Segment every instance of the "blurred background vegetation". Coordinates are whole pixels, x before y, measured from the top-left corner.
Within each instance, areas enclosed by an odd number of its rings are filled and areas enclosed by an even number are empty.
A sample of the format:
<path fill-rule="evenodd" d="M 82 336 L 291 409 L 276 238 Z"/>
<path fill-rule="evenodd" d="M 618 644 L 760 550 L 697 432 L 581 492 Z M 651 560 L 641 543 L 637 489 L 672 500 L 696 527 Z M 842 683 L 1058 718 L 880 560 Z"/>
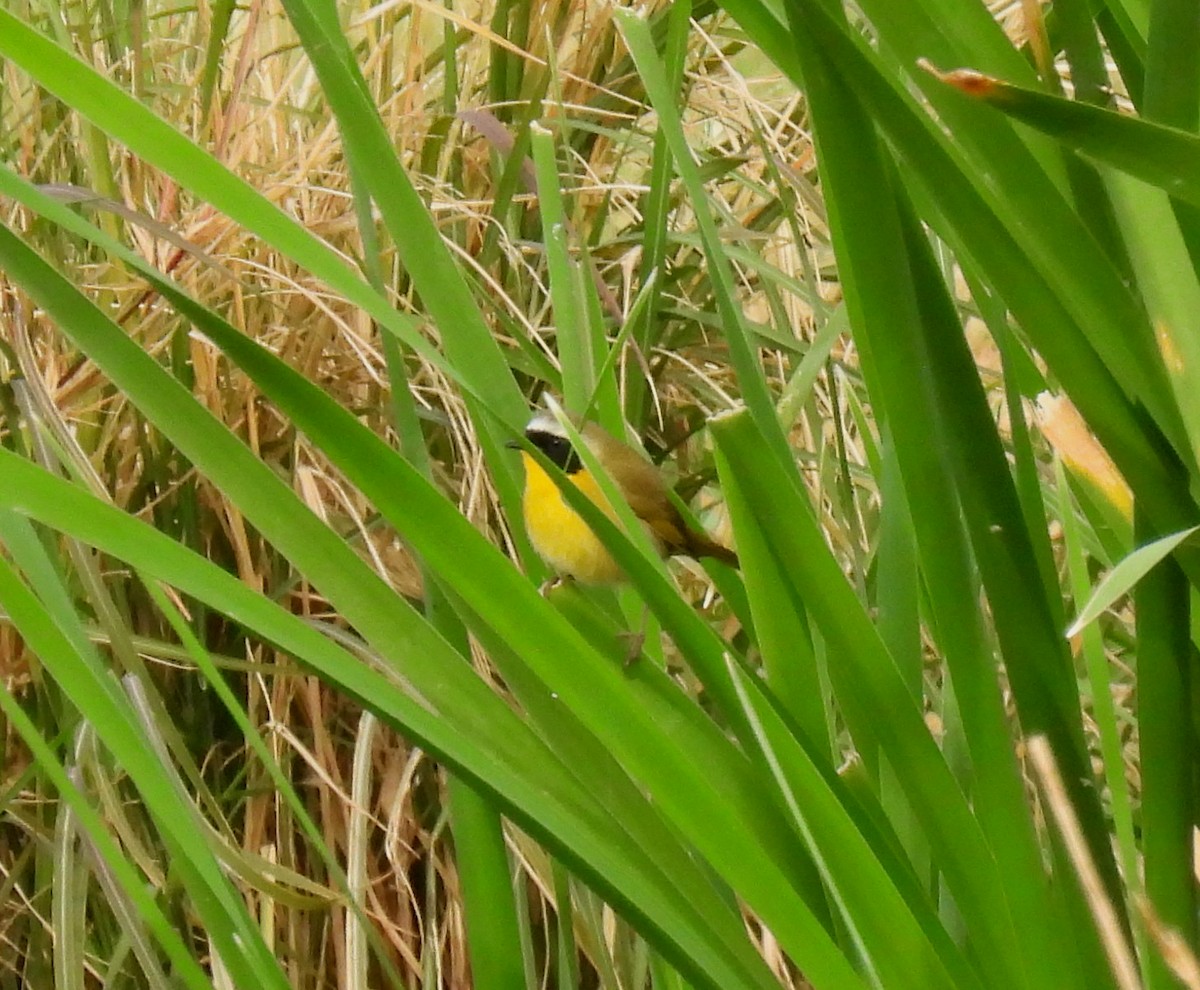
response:
<path fill-rule="evenodd" d="M 756 2 L 593 3 L 37 2 L 0 4 L 0 308 L 0 719 L 0 988 L 185 987 L 1024 988 L 1199 987 L 1194 869 L 1197 777 L 1194 626 L 1200 453 L 1200 7 L 1184 0 Z M 742 571 L 651 559 L 601 517 L 592 520 L 631 578 L 617 592 L 569 587 L 538 595 L 545 572 L 522 533 L 515 437 L 544 392 L 646 448 L 704 527 L 739 549 Z M 654 616 L 642 661 L 621 662 L 646 605 Z"/>

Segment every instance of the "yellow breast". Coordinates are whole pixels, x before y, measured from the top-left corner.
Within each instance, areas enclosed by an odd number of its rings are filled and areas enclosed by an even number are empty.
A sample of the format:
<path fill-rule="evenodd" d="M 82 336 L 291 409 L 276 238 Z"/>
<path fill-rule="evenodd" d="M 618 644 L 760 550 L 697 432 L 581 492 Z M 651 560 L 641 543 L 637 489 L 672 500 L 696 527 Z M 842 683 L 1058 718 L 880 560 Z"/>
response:
<path fill-rule="evenodd" d="M 526 453 L 522 452 L 526 478 L 523 502 L 523 511 L 527 532 L 535 550 L 557 572 L 589 584 L 609 584 L 622 580 L 623 574 L 611 556 L 581 517 L 566 504 L 559 489 L 541 467 Z M 590 474 L 585 470 L 572 475 L 571 479 L 581 491 L 615 521 L 616 516 L 607 500 Z"/>

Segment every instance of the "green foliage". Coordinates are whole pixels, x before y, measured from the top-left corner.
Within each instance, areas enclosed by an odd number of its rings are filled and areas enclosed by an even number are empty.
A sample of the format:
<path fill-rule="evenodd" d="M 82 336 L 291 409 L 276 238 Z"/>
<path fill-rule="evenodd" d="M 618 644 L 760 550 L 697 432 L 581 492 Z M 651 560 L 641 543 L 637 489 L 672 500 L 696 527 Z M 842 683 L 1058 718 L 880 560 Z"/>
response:
<path fill-rule="evenodd" d="M 337 248 L 225 161 L 235 104 L 221 54 L 248 25 L 232 4 L 217 5 L 207 26 L 194 122 L 144 100 L 144 76 L 109 78 L 85 36 L 136 46 L 141 31 L 0 10 L 0 54 L 27 88 L 24 146 L 38 149 L 67 126 L 82 138 L 63 166 L 106 196 L 167 183 L 247 241 L 219 259 L 188 240 L 169 265 L 144 250 L 142 217 L 125 208 L 91 221 L 33 173 L 11 137 L 0 186 L 24 224 L 0 227 L 0 265 L 14 302 L 0 465 L 5 743 L 34 761 L 6 782 L 5 825 L 38 841 L 5 865 L 13 884 L 49 901 L 54 938 L 23 915 L 3 986 L 169 986 L 462 986 L 468 955 L 476 986 L 928 988 L 1168 988 L 1196 943 L 1196 749 L 1191 602 L 1200 586 L 1196 183 L 1200 56 L 1183 3 L 1062 7 L 1014 42 L 976 0 L 763 3 L 751 0 L 579 20 L 568 5 L 498 4 L 489 31 L 449 10 L 427 49 L 417 8 L 354 24 L 323 0 L 285 0 L 277 55 L 311 83 L 286 126 L 335 126 L 354 230 Z M 743 567 L 673 573 L 546 465 L 630 578 L 620 595 L 573 587 L 538 594 L 543 571 L 521 530 L 519 462 L 505 447 L 546 385 L 614 431 L 646 427 L 664 398 L 686 422 L 659 435 L 693 490 L 720 490 Z M 371 812 L 413 745 L 451 777 L 397 814 L 432 852 L 408 873 L 420 934 L 390 932 L 374 881 Z M 697 81 L 732 58 L 724 86 L 775 65 L 811 130 L 819 174 L 796 169 L 758 115 L 705 117 Z M 396 148 L 391 41 L 402 25 L 441 82 L 440 113 L 417 148 Z M 392 397 L 326 373 L 358 320 Z M 244 274 L 266 252 L 289 280 L 315 284 L 305 319 L 281 309 Z M 37 369 L 86 366 L 95 403 L 72 430 Z M 287 753 L 273 735 L 308 675 L 348 730 L 315 716 Z M 622 636 L 645 605 L 660 632 L 631 666 Z M 372 537 L 383 530 L 401 542 L 412 583 L 402 588 Z M 1046 739 L 1064 787 L 1024 764 L 1025 741 Z M 471 81 L 454 25 L 480 32 L 489 54 Z M 443 211 L 447 198 L 489 200 L 488 218 Z M 304 792 L 306 764 L 332 781 L 317 801 Z M 127 319 L 153 296 L 167 326 Z M 312 464 L 344 501 L 315 498 Z M 609 170 L 600 202 L 583 192 L 600 165 Z M 466 101 L 473 84 L 502 103 L 483 111 Z M 493 160 L 469 156 L 471 120 Z M 1080 103 L 1061 96 L 1060 51 Z M 746 139 L 731 154 L 717 125 Z M 1121 73 L 1101 80 L 1106 50 Z M 263 403 L 280 430 L 261 433 Z"/>

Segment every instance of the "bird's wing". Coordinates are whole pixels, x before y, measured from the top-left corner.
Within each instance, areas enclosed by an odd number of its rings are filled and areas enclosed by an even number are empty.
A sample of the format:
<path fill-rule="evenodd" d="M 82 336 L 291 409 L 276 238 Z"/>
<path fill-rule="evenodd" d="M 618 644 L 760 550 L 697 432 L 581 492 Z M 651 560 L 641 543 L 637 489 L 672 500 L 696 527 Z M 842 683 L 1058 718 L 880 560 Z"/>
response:
<path fill-rule="evenodd" d="M 634 449 L 616 440 L 597 428 L 585 429 L 584 437 L 621 491 L 636 516 L 643 521 L 667 554 L 678 553 L 686 544 L 686 528 L 678 512 L 669 499 L 665 482 L 660 470 Z"/>
<path fill-rule="evenodd" d="M 669 497 L 666 483 L 660 470 L 634 449 L 614 439 L 594 424 L 584 428 L 584 438 L 624 495 L 635 515 L 642 520 L 657 541 L 665 555 L 683 554 L 695 558 L 714 557 L 734 567 L 739 566 L 735 554 L 703 533 L 691 530 Z"/>
<path fill-rule="evenodd" d="M 736 554 L 710 538 L 707 534 L 692 529 L 686 522 L 670 498 L 666 484 L 659 470 L 632 450 L 628 450 L 628 457 L 610 458 L 607 465 L 611 474 L 623 492 L 635 514 L 642 520 L 660 543 L 666 556 L 681 554 L 695 558 L 714 557 L 733 567 L 739 566 Z"/>
<path fill-rule="evenodd" d="M 635 473 L 639 484 L 631 485 L 625 481 L 614 477 L 621 485 L 635 514 L 641 519 L 660 542 L 668 556 L 687 551 L 690 533 L 679 511 L 670 499 L 666 485 L 658 469 L 638 457 L 641 464 Z"/>

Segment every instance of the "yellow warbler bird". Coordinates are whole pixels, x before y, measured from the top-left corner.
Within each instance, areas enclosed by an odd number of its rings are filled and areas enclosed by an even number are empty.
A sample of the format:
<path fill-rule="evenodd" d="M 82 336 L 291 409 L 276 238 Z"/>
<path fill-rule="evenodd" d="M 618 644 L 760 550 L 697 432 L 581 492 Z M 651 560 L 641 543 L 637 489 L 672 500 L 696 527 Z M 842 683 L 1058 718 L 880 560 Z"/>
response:
<path fill-rule="evenodd" d="M 617 487 L 663 556 L 712 557 L 736 568 L 739 560 L 734 552 L 688 526 L 668 496 L 668 488 L 659 470 L 645 457 L 592 422 L 579 430 L 583 442 Z M 607 584 L 622 581 L 624 573 L 585 521 L 565 501 L 559 488 L 531 455 L 522 450 L 525 473 L 523 512 L 528 535 L 536 551 L 554 571 L 587 584 Z M 554 462 L 587 497 L 617 522 L 618 518 L 593 475 L 586 468 L 560 423 L 549 413 L 537 413 L 524 430 L 526 439 Z"/>

